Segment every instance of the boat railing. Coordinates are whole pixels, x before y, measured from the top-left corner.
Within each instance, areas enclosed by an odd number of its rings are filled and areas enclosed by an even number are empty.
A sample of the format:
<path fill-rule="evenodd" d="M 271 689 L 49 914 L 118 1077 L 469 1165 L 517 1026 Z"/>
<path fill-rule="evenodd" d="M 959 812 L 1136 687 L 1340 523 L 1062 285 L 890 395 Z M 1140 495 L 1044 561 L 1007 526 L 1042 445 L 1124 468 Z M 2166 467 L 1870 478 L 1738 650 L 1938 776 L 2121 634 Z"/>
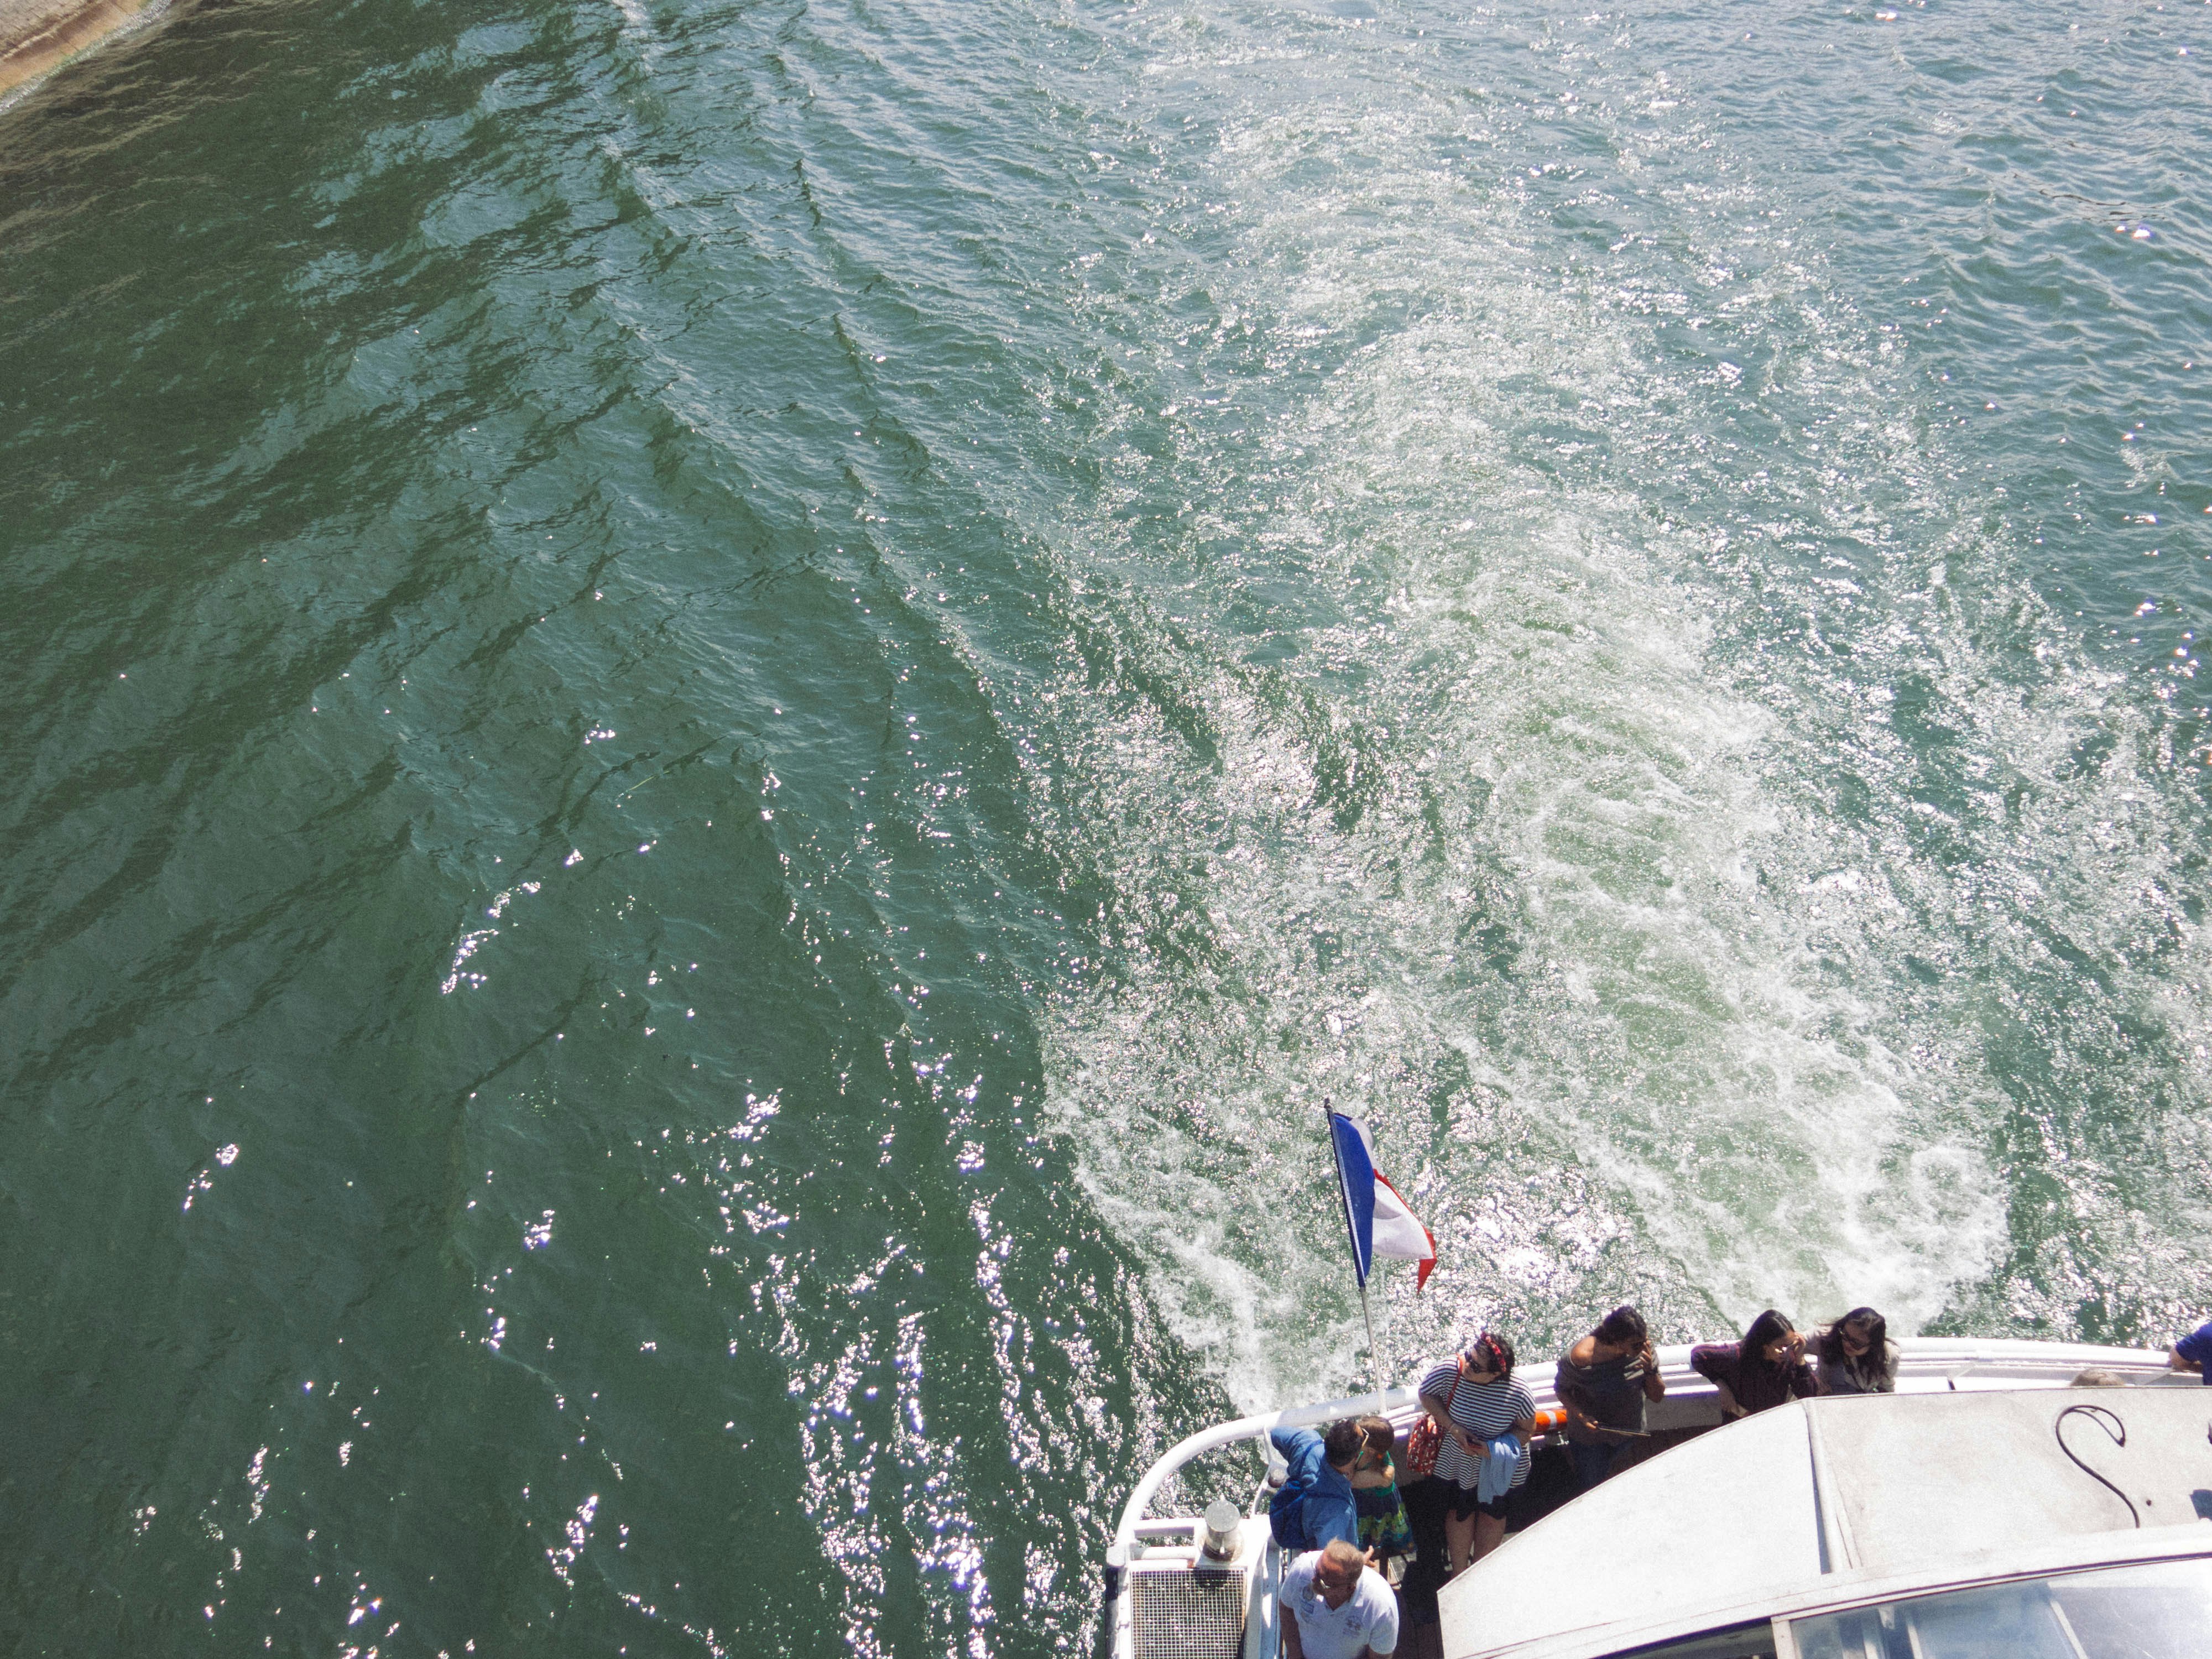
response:
<path fill-rule="evenodd" d="M 2116 1370 L 2137 1384 L 2168 1380 L 2198 1384 L 2196 1376 L 2168 1373 L 2163 1351 L 2005 1339 L 1912 1338 L 1898 1340 L 1899 1392 L 2062 1387 L 2083 1370 Z M 1389 1418 L 1402 1434 L 1422 1410 L 1414 1388 L 1401 1387 L 1249 1416 L 1211 1426 L 1179 1441 L 1157 1459 L 1128 1497 L 1108 1553 L 1109 1568 L 1124 1567 L 1134 1551 L 1150 1506 L 1166 1482 L 1198 1456 L 1247 1440 L 1264 1440 L 1277 1427 L 1315 1426 L 1351 1415 L 1377 1414 Z M 1690 1345 L 1669 1345 L 1656 1350 L 1674 1417 L 1716 1415 L 1714 1386 L 1689 1368 Z M 1547 1365 L 1540 1380 L 1527 1376 L 1540 1413 L 1557 1406 Z"/>
<path fill-rule="evenodd" d="M 1401 1426 L 1419 1410 L 1419 1396 L 1413 1388 L 1401 1388 L 1322 1403 L 1290 1407 L 1215 1425 L 1186 1437 L 1161 1455 L 1135 1486 L 1125 1505 L 1108 1558 L 1111 1565 L 1125 1564 L 1151 1504 L 1169 1479 L 1202 1454 L 1247 1440 L 1264 1440 L 1278 1427 L 1316 1426 L 1348 1415 L 1382 1414 Z"/>

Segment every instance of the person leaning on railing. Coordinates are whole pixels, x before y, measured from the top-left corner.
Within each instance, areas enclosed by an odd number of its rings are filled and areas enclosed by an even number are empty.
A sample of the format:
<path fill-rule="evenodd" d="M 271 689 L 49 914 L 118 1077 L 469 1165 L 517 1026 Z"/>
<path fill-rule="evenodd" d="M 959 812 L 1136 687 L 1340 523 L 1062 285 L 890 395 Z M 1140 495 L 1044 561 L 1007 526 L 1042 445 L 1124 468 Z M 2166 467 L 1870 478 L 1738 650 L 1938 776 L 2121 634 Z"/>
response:
<path fill-rule="evenodd" d="M 1826 1395 L 1895 1392 L 1898 1350 L 1887 1338 L 1886 1321 L 1874 1308 L 1861 1306 L 1812 1333 L 1812 1346 L 1820 1394 Z"/>
<path fill-rule="evenodd" d="M 1270 1501 L 1271 1528 L 1277 1542 L 1287 1550 L 1318 1550 L 1340 1539 L 1357 1548 L 1358 1526 L 1356 1503 L 1350 1480 L 1366 1442 L 1356 1419 L 1346 1418 L 1332 1423 L 1324 1434 L 1310 1428 L 1276 1427 L 1269 1435 L 1272 1446 L 1285 1461 L 1287 1477 Z"/>
<path fill-rule="evenodd" d="M 2205 1384 L 2212 1385 L 2212 1320 L 2208 1320 L 2193 1332 L 2178 1340 L 2169 1351 L 2169 1366 L 2172 1370 L 2200 1373 Z"/>
<path fill-rule="evenodd" d="M 1609 1476 L 1621 1447 L 1645 1437 L 1645 1405 L 1664 1397 L 1665 1383 L 1642 1316 L 1634 1307 L 1623 1305 L 1608 1313 L 1591 1334 L 1578 1340 L 1559 1360 L 1555 1376 L 1554 1392 L 1567 1413 L 1565 1432 L 1580 1490 L 1587 1492 Z"/>
<path fill-rule="evenodd" d="M 1778 1310 L 1769 1309 L 1756 1316 L 1739 1343 L 1700 1345 L 1691 1349 L 1690 1364 L 1694 1371 L 1716 1383 L 1723 1419 L 1739 1419 L 1784 1404 L 1793 1399 L 1811 1397 L 1818 1391 L 1814 1375 L 1805 1359 L 1806 1340 Z"/>

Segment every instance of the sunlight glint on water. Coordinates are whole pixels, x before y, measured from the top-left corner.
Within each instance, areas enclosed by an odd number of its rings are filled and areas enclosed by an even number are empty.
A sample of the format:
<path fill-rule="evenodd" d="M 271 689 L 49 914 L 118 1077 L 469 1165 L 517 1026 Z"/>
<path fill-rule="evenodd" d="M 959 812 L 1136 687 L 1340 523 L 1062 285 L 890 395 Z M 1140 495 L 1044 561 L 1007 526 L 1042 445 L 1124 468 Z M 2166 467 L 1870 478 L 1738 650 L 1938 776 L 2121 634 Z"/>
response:
<path fill-rule="evenodd" d="M 1378 1316 L 1401 1370 L 1484 1320 L 1540 1357 L 1615 1300 L 1636 1299 L 1668 1338 L 1716 1335 L 1770 1302 L 1807 1321 L 1871 1300 L 1904 1328 L 2161 1343 L 2212 1294 L 2203 921 L 2208 404 L 2200 7 L 2077 17 L 1977 1 L 1715 14 L 1513 5 L 355 3 L 175 9 L 0 112 L 0 638 L 16 754 L 0 961 L 10 1145 L 1 1411 L 20 1428 L 0 1626 L 32 1650 L 988 1653 L 1087 1651 L 1103 1544 L 1123 1492 L 1164 1444 L 1228 1411 L 1365 1382 L 1319 1127 L 1324 1097 L 1361 1112 L 1443 1251 L 1427 1294 L 1389 1268 Z"/>

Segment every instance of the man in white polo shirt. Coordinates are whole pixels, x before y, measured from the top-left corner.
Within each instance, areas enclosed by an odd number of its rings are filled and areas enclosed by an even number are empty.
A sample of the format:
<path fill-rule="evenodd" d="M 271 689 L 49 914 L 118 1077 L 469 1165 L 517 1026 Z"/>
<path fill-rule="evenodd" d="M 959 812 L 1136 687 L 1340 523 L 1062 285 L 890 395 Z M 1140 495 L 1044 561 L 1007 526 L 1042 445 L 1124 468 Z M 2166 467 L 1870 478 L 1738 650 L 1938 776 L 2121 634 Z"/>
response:
<path fill-rule="evenodd" d="M 1349 1542 L 1335 1539 L 1322 1550 L 1299 1555 L 1285 1571 L 1279 1597 L 1284 1659 L 1389 1659 L 1398 1643 L 1398 1614 L 1395 1597 L 1382 1576 L 1367 1565 L 1366 1557 Z"/>

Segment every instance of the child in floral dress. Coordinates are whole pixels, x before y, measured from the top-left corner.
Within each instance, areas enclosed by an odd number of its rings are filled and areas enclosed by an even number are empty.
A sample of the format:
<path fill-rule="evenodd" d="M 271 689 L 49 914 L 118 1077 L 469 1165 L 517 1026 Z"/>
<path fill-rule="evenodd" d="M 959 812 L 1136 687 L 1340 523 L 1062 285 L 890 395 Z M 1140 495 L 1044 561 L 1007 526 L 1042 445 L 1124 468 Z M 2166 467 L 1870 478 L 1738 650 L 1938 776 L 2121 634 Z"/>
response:
<path fill-rule="evenodd" d="M 1395 1434 L 1388 1420 L 1376 1415 L 1358 1419 L 1366 1443 L 1350 1477 L 1358 1521 L 1358 1543 L 1363 1549 L 1373 1549 L 1377 1567 L 1394 1585 L 1416 1554 L 1411 1524 L 1397 1483 L 1397 1470 L 1392 1455 Z"/>

